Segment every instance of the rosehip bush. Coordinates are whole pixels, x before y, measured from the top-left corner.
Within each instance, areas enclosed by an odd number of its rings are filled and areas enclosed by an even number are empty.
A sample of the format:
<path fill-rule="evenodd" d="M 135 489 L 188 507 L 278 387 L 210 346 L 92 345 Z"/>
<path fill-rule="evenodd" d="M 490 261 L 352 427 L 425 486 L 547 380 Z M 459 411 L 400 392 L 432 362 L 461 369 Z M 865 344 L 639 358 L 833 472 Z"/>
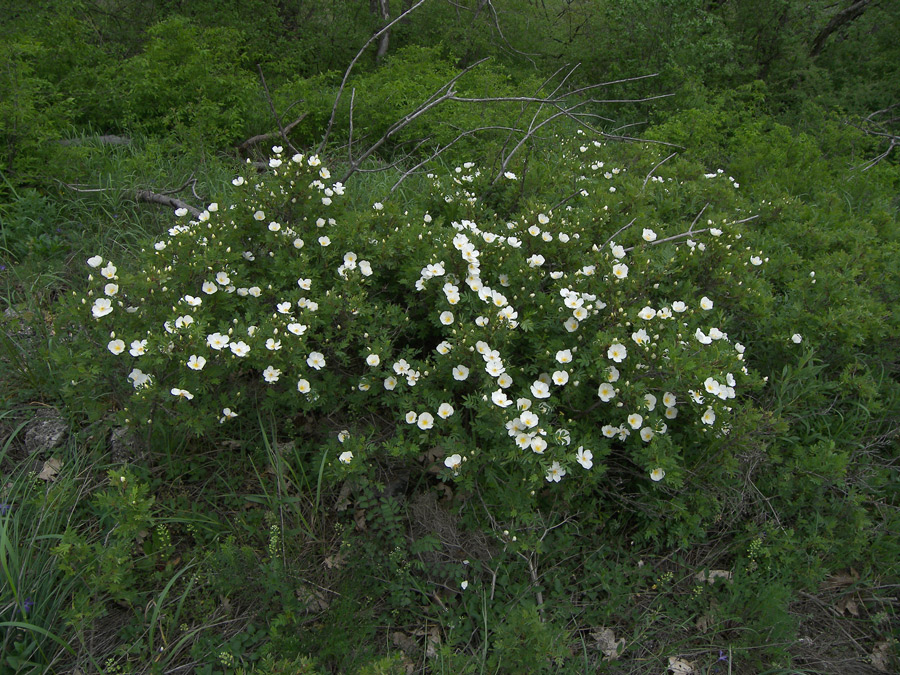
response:
<path fill-rule="evenodd" d="M 376 202 L 362 213 L 344 206 L 345 190 L 316 156 L 284 156 L 277 147 L 265 173 L 248 172 L 234 180 L 234 191 L 195 217 L 179 210 L 168 233 L 146 244 L 134 261 L 89 258 L 90 290 L 74 299 L 93 331 L 93 352 L 120 403 L 122 419 L 135 426 L 164 424 L 193 435 L 241 435 L 241 422 L 272 414 L 286 430 L 316 429 L 335 471 L 364 471 L 370 460 L 385 454 L 415 459 L 428 449 L 443 478 L 470 489 L 484 482 L 507 485 L 529 495 L 548 483 L 576 492 L 594 485 L 639 484 L 642 490 L 676 490 L 689 481 L 701 488 L 731 471 L 735 449 L 747 444 L 757 419 L 746 395 L 760 382 L 745 366 L 745 346 L 729 326 L 767 301 L 763 259 L 743 246 L 741 226 L 721 217 L 698 224 L 660 222 L 647 215 L 621 222 L 623 195 L 646 187 L 625 168 L 604 166 L 600 143 L 580 150 L 591 171 L 581 180 L 575 200 L 560 208 L 532 202 L 500 218 L 479 195 L 517 189 L 518 176 L 510 170 L 494 181 L 469 162 L 443 176 L 429 175 L 431 191 L 402 211 Z M 655 177 L 649 186 L 663 197 L 677 187 Z M 697 181 L 727 181 L 713 172 Z"/>

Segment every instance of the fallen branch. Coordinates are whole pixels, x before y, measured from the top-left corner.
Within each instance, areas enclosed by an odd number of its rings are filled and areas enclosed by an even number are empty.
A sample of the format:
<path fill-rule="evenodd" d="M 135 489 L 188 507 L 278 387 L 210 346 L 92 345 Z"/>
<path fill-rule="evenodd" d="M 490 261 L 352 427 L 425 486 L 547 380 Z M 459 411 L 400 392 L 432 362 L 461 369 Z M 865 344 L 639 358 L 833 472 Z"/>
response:
<path fill-rule="evenodd" d="M 100 136 L 93 136 L 81 138 L 62 139 L 55 142 L 59 145 L 66 146 L 78 146 L 90 143 L 98 143 L 102 145 L 127 145 L 131 143 L 131 138 L 115 135 L 102 135 Z"/>
<path fill-rule="evenodd" d="M 200 216 L 201 210 L 179 199 L 170 196 L 172 193 L 180 191 L 189 185 L 191 185 L 194 196 L 200 199 L 193 187 L 196 185 L 196 179 L 192 178 L 179 188 L 162 193 L 154 192 L 150 190 L 139 190 L 134 193 L 135 200 L 139 202 L 151 203 L 168 206 L 174 209 L 182 208 L 186 209 L 195 216 Z M 80 193 L 93 193 L 109 191 L 117 188 L 89 188 L 83 187 L 78 184 L 70 184 L 54 179 L 59 184 L 69 190 Z"/>
<path fill-rule="evenodd" d="M 187 209 L 193 216 L 200 216 L 201 210 L 179 199 L 163 194 L 156 193 L 149 190 L 138 190 L 135 195 L 135 201 L 151 203 L 168 206 L 174 209 L 183 208 Z"/>
<path fill-rule="evenodd" d="M 260 143 L 277 138 L 283 138 L 293 130 L 298 124 L 304 120 L 308 113 L 304 113 L 295 120 L 280 130 L 257 135 L 249 138 L 236 147 L 237 152 L 241 154 L 245 153 L 252 147 Z"/>

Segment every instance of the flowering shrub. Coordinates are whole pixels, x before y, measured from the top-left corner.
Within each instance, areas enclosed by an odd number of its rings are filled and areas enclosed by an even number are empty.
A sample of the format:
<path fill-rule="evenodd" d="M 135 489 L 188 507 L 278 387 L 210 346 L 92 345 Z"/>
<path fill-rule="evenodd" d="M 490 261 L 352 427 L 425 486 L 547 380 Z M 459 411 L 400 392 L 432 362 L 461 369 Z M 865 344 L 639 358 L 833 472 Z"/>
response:
<path fill-rule="evenodd" d="M 742 246 L 740 226 L 721 222 L 697 228 L 649 221 L 620 223 L 605 200 L 630 189 L 623 170 L 593 159 L 576 204 L 554 210 L 537 203 L 507 219 L 496 216 L 478 196 L 488 190 L 488 178 L 468 162 L 445 177 L 432 176 L 426 210 L 397 212 L 377 202 L 365 213 L 353 213 L 342 205 L 345 189 L 315 155 L 286 157 L 277 146 L 266 174 L 248 173 L 234 180 L 233 204 L 211 204 L 194 220 L 181 210 L 167 233 L 143 248 L 133 266 L 97 255 L 87 260 L 91 284 L 81 312 L 96 328 L 96 348 L 119 387 L 128 387 L 122 415 L 133 426 L 164 422 L 196 434 L 216 432 L 265 410 L 286 422 L 312 420 L 330 432 L 334 470 L 358 471 L 374 452 L 413 456 L 437 447 L 445 477 L 470 485 L 484 471 L 514 472 L 527 486 L 597 480 L 609 468 L 647 482 L 678 487 L 688 471 L 727 466 L 728 449 L 749 423 L 736 413 L 740 395 L 758 382 L 745 367 L 745 346 L 728 331 L 732 312 L 757 301 L 761 260 Z M 499 182 L 513 189 L 519 178 L 510 170 Z"/>

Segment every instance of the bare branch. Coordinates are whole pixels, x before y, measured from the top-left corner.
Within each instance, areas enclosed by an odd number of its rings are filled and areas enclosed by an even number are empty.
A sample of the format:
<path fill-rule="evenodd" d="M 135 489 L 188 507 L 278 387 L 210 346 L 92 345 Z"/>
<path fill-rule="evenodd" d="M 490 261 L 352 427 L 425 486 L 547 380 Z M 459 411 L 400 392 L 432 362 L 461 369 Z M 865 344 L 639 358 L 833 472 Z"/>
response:
<path fill-rule="evenodd" d="M 479 132 L 492 130 L 522 132 L 523 130 L 510 127 L 500 126 L 485 126 L 465 131 L 458 134 L 456 138 L 436 150 L 427 158 L 419 162 L 410 169 L 404 172 L 391 188 L 390 192 L 393 193 L 406 178 L 413 174 L 418 172 L 422 167 L 437 157 L 445 151 L 464 138 L 475 134 Z"/>
<path fill-rule="evenodd" d="M 370 156 L 393 136 L 429 110 L 448 100 L 453 100 L 455 93 L 452 87 L 464 75 L 489 59 L 485 58 L 480 60 L 463 70 L 442 86 L 412 112 L 408 114 L 390 126 L 383 136 L 362 153 L 357 159 L 352 161 L 350 166 L 341 181 L 346 183 L 350 176 L 358 170 L 359 164 Z M 440 91 L 446 91 L 442 95 Z"/>
<path fill-rule="evenodd" d="M 355 87 L 351 91 L 351 95 L 349 117 L 349 126 L 348 149 L 348 161 L 351 167 L 354 163 L 352 152 L 353 134 L 353 117 L 355 97 Z"/>
<path fill-rule="evenodd" d="M 305 119 L 308 113 L 304 113 L 281 130 L 257 135 L 249 138 L 236 147 L 237 153 L 242 154 L 249 150 L 254 145 L 276 138 L 282 137 L 288 134 L 301 122 Z"/>
<path fill-rule="evenodd" d="M 341 97 L 351 71 L 357 62 L 368 47 L 383 34 L 391 29 L 392 26 L 406 17 L 420 7 L 427 0 L 420 0 L 407 10 L 403 12 L 394 20 L 378 31 L 364 44 L 350 63 L 345 71 L 343 78 L 334 102 L 330 118 L 324 136 L 316 152 L 321 154 L 326 146 L 330 133 L 332 129 Z"/>
<path fill-rule="evenodd" d="M 142 202 L 153 203 L 168 206 L 174 209 L 182 208 L 186 209 L 195 216 L 200 216 L 201 210 L 178 199 L 166 195 L 155 193 L 149 190 L 140 190 L 135 193 L 135 201 Z"/>
<path fill-rule="evenodd" d="M 653 166 L 646 176 L 642 185 L 642 191 L 653 174 L 655 170 L 665 162 L 677 155 L 677 152 L 674 152 Z"/>
<path fill-rule="evenodd" d="M 172 190 L 161 193 L 154 192 L 150 190 L 137 190 L 134 194 L 135 201 L 157 204 L 172 207 L 173 209 L 184 208 L 195 216 L 200 216 L 201 210 L 179 199 L 169 196 L 171 194 L 182 190 L 189 185 L 193 187 L 196 183 L 196 179 L 192 179 L 176 190 Z M 93 193 L 104 192 L 117 189 L 112 187 L 106 188 L 88 188 L 82 187 L 76 184 L 70 184 L 54 179 L 59 184 L 69 190 L 80 193 Z"/>
<path fill-rule="evenodd" d="M 257 64 L 259 74 L 269 108 L 279 128 L 280 136 L 285 144 L 291 149 L 292 153 L 296 153 L 298 152 L 288 138 L 280 116 L 276 110 L 273 102 L 260 64 Z"/>
<path fill-rule="evenodd" d="M 634 224 L 637 218 L 631 219 L 631 221 L 611 235 L 604 243 L 600 248 L 602 249 L 606 247 L 611 241 L 613 241 L 616 236 L 629 227 Z"/>

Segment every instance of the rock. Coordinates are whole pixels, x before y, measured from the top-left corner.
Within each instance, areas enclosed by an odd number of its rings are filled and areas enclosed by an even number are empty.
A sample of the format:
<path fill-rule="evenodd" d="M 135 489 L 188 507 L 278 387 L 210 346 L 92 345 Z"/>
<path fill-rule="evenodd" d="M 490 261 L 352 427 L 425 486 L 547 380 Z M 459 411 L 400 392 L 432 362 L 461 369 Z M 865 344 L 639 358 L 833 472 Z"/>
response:
<path fill-rule="evenodd" d="M 112 461 L 118 463 L 129 463 L 134 462 L 139 454 L 140 446 L 139 441 L 131 429 L 127 427 L 117 427 L 110 430 L 109 443 L 109 447 L 111 454 Z"/>
<path fill-rule="evenodd" d="M 57 410 L 52 409 L 35 418 L 30 424 L 25 434 L 25 449 L 28 454 L 34 454 L 52 450 L 60 446 L 65 439 L 68 431 L 68 426 Z"/>

